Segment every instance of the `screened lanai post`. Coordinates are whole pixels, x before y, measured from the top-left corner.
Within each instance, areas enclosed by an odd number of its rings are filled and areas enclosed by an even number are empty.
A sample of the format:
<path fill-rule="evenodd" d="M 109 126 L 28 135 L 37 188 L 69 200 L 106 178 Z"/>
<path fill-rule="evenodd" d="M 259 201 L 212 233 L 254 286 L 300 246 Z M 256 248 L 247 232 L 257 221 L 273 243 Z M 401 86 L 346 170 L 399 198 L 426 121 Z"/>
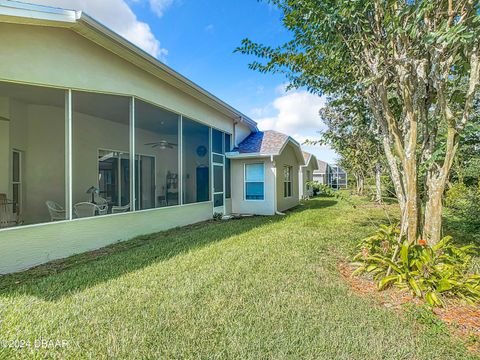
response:
<path fill-rule="evenodd" d="M 72 202 L 73 195 L 72 194 L 72 127 L 72 93 L 71 89 L 67 89 L 65 93 L 65 181 L 66 191 L 65 198 L 66 220 L 71 220 L 73 211 Z"/>
<path fill-rule="evenodd" d="M 212 155 L 213 157 L 212 150 L 212 133 L 213 129 L 209 126 L 209 152 L 208 150 L 209 158 L 210 173 L 209 180 L 209 201 L 213 202 L 214 201 L 214 197 L 213 192 L 214 192 L 213 187 L 213 170 Z"/>
<path fill-rule="evenodd" d="M 183 205 L 184 201 L 183 190 L 183 153 L 182 155 L 183 147 L 183 116 L 179 114 L 178 129 L 178 184 L 178 203 L 179 205 Z"/>
<path fill-rule="evenodd" d="M 130 173 L 130 211 L 136 211 L 136 190 L 135 167 L 135 159 L 136 155 L 135 148 L 135 97 L 131 97 L 130 100 L 129 114 L 130 146 L 130 167 L 129 165 Z"/>

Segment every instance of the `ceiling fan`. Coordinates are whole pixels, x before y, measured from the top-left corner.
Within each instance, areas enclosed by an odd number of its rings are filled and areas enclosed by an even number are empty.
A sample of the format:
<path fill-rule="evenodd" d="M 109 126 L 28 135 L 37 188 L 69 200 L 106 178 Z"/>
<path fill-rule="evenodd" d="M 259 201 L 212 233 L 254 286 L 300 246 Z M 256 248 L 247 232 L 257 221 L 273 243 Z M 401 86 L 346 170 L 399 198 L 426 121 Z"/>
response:
<path fill-rule="evenodd" d="M 161 140 L 161 141 L 149 143 L 143 144 L 146 146 L 150 146 L 153 148 L 157 148 L 157 147 L 162 150 L 167 149 L 173 149 L 178 144 L 168 142 L 167 140 Z"/>

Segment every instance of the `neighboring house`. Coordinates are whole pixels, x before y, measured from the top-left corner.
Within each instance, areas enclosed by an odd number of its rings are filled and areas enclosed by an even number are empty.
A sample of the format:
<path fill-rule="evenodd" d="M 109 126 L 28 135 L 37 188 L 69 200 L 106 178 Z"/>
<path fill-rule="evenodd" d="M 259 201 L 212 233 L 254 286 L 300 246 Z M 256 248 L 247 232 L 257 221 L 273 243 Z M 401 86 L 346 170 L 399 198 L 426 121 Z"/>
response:
<path fill-rule="evenodd" d="M 313 180 L 313 176 L 314 172 L 318 169 L 318 163 L 316 158 L 314 155 L 307 152 L 303 152 L 303 154 L 305 165 L 300 166 L 299 177 L 299 195 L 300 199 L 307 199 L 313 196 L 313 190 L 309 184 L 309 182 Z"/>
<path fill-rule="evenodd" d="M 321 160 L 317 160 L 317 168 L 313 173 L 313 180 L 321 184 L 327 184 L 327 168 L 329 165 L 325 162 Z"/>
<path fill-rule="evenodd" d="M 254 121 L 135 46 L 82 12 L 0 0 L 0 199 L 0 273 L 18 271 L 47 261 L 98 248 L 137 236 L 210 219 L 214 213 L 271 214 L 291 208 L 299 203 L 299 167 L 305 164 L 299 144 L 288 136 L 274 132 L 259 132 Z"/>
<path fill-rule="evenodd" d="M 231 152 L 227 153 L 227 158 L 231 160 L 232 176 L 232 207 L 233 213 L 244 213 L 270 215 L 289 209 L 299 204 L 299 169 L 304 163 L 302 152 L 298 143 L 287 135 L 275 131 L 253 132 Z"/>
<path fill-rule="evenodd" d="M 348 176 L 346 172 L 342 168 L 337 165 L 331 165 L 323 161 L 318 160 L 318 169 L 314 171 L 313 176 L 313 180 L 321 184 L 327 185 L 333 189 L 346 189 L 348 186 Z"/>

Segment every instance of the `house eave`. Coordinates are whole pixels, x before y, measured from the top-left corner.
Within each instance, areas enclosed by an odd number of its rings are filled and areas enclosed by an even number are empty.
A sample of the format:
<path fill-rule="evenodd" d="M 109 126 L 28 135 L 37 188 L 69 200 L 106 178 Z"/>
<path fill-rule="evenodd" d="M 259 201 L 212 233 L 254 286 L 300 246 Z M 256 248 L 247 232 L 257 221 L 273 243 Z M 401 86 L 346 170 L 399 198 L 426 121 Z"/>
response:
<path fill-rule="evenodd" d="M 228 152 L 225 154 L 228 159 L 245 159 L 264 158 L 270 158 L 273 156 L 278 156 L 279 154 L 258 153 L 246 153 L 232 152 Z"/>
<path fill-rule="evenodd" d="M 69 10 L 4 0 L 0 0 L 0 22 L 31 25 L 49 26 L 53 27 L 68 28 L 144 70 L 222 113 L 244 124 L 253 132 L 258 132 L 257 123 L 244 114 L 158 60 L 101 23 L 81 11 Z"/>

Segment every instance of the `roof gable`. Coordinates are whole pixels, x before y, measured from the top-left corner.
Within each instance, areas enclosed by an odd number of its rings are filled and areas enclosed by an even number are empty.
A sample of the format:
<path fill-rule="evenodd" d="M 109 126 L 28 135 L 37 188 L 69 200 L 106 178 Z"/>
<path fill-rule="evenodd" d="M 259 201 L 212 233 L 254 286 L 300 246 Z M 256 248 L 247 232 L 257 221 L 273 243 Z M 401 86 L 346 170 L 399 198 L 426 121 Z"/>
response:
<path fill-rule="evenodd" d="M 305 166 L 309 166 L 312 165 L 313 170 L 317 170 L 318 169 L 318 165 L 316 157 L 313 154 L 303 151 L 302 152 L 305 163 Z"/>

